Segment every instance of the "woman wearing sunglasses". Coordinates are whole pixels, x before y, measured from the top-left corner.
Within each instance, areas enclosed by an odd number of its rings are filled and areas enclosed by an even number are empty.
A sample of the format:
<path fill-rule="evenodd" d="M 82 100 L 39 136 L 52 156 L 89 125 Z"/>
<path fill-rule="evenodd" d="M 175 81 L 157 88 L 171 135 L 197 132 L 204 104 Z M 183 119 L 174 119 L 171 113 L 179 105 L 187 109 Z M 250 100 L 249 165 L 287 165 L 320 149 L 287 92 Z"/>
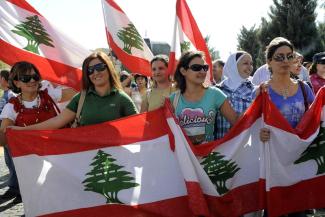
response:
<path fill-rule="evenodd" d="M 290 41 L 281 37 L 273 39 L 267 47 L 266 52 L 266 56 L 268 67 L 272 74 L 271 79 L 267 83 L 267 87 L 270 98 L 283 116 L 293 128 L 295 128 L 308 107 L 314 100 L 314 94 L 310 87 L 304 82 L 300 82 L 290 77 L 291 70 L 295 61 L 294 48 Z M 266 142 L 270 140 L 270 130 L 266 128 L 262 128 L 260 132 L 260 139 L 262 142 Z M 293 213 L 288 215 L 289 217 L 304 216 L 308 216 L 303 212 L 298 213 Z"/>
<path fill-rule="evenodd" d="M 153 86 L 150 92 L 144 96 L 141 106 L 141 112 L 151 111 L 160 107 L 164 105 L 165 99 L 169 97 L 171 93 L 175 92 L 177 90 L 176 89 L 173 85 L 171 77 L 167 75 L 168 63 L 168 58 L 162 55 L 159 55 L 154 57 L 151 61 L 152 76 L 153 82 Z"/>
<path fill-rule="evenodd" d="M 253 94 L 254 86 L 251 81 L 250 76 L 253 70 L 253 62 L 252 58 L 250 54 L 244 51 L 237 51 L 229 56 L 225 64 L 224 68 L 224 72 L 226 79 L 221 83 L 217 87 L 221 89 L 226 95 L 232 107 L 236 112 L 239 115 L 244 112 L 245 112 L 253 100 Z M 231 127 L 231 125 L 222 115 L 219 110 L 216 115 L 215 132 L 214 131 L 215 139 L 219 139 L 223 137 L 228 132 Z"/>
<path fill-rule="evenodd" d="M 102 122 L 109 121 L 137 113 L 136 108 L 129 96 L 123 91 L 117 72 L 116 72 L 112 62 L 106 54 L 102 52 L 95 52 L 85 59 L 82 66 L 82 87 L 86 94 L 82 107 L 79 123 L 80 126 L 102 123 Z M 57 116 L 44 122 L 26 127 L 22 128 L 35 130 L 46 129 L 58 129 L 63 127 L 70 123 L 75 119 L 81 94 L 81 93 L 75 95 L 71 101 L 63 111 Z"/>
<path fill-rule="evenodd" d="M 2 121 L 0 130 L 2 134 L 8 126 L 18 126 L 22 127 L 42 122 L 56 116 L 59 111 L 56 105 L 56 102 L 69 100 L 74 92 L 72 89 L 64 89 L 66 90 L 50 88 L 41 91 L 41 77 L 37 68 L 32 64 L 28 62 L 16 62 L 13 66 L 9 74 L 9 86 L 14 92 L 18 94 L 16 97 L 12 97 L 2 110 L 0 117 Z M 10 184 L 9 189 L 2 198 L 15 195 L 20 196 L 16 173 L 14 167 L 10 168 Z M 1 137 L 1 144 L 6 145 L 5 137 Z M 8 160 L 12 161 L 11 156 Z"/>
<path fill-rule="evenodd" d="M 215 116 L 217 111 L 220 110 L 221 114 L 233 125 L 238 117 L 228 101 L 226 96 L 220 89 L 213 87 L 208 87 L 204 85 L 206 75 L 209 68 L 204 59 L 204 53 L 190 51 L 183 54 L 179 61 L 175 74 L 175 79 L 177 83 L 177 87 L 181 90 L 169 96 L 175 110 L 175 113 L 179 121 L 180 125 L 185 131 L 187 135 L 191 140 L 192 144 L 197 145 L 214 140 L 214 130 Z"/>

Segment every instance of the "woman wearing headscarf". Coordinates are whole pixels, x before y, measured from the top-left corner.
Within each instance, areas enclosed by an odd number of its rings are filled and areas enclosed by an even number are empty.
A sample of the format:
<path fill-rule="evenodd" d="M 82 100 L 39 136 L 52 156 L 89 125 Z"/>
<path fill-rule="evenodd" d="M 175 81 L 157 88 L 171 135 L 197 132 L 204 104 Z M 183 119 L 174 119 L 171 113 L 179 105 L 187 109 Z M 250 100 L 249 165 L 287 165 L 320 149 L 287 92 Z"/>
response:
<path fill-rule="evenodd" d="M 253 99 L 252 95 L 253 95 L 254 86 L 251 81 L 250 76 L 253 69 L 253 63 L 252 58 L 250 54 L 244 51 L 238 51 L 230 55 L 224 66 L 224 74 L 227 78 L 219 85 L 217 85 L 227 97 L 232 107 L 238 115 L 244 112 L 248 108 L 251 103 Z M 219 111 L 216 115 L 215 129 L 214 133 L 215 139 L 220 139 L 228 132 L 231 127 L 231 125 L 224 117 Z"/>

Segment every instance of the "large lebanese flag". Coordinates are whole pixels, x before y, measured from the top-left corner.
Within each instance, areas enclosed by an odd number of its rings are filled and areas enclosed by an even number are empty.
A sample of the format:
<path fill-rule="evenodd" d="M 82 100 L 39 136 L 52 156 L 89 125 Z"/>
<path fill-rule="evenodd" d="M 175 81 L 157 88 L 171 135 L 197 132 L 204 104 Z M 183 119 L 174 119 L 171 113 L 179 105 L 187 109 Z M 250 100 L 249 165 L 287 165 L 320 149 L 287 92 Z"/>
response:
<path fill-rule="evenodd" d="M 197 174 L 201 174 L 200 183 L 207 200 L 211 213 L 216 216 L 240 216 L 247 213 L 267 208 L 269 216 L 280 216 L 284 214 L 301 211 L 308 209 L 325 207 L 325 188 L 323 184 L 325 180 L 325 165 L 324 161 L 325 155 L 324 119 L 325 89 L 324 87 L 317 96 L 311 108 L 306 112 L 296 129 L 292 128 L 266 94 L 259 96 L 238 122 L 223 139 L 196 147 L 191 146 L 205 172 L 204 175 L 197 166 Z M 262 127 L 270 128 L 271 132 L 270 142 L 263 144 L 259 139 L 259 132 Z M 206 179 L 206 172 L 211 182 Z"/>
<path fill-rule="evenodd" d="M 132 23 L 124 12 L 117 4 L 114 0 L 102 0 L 103 13 L 106 27 L 107 40 L 109 45 L 123 65 L 133 73 L 142 74 L 147 76 L 151 76 L 151 71 L 150 62 L 153 57 L 153 55 L 151 51 L 144 40 L 139 33 L 133 23 Z"/>
<path fill-rule="evenodd" d="M 175 124 L 172 118 L 166 114 L 163 108 L 155 111 L 101 124 L 73 129 L 66 129 L 47 131 L 18 131 L 8 130 L 8 139 L 18 178 L 25 210 L 26 216 L 108 216 L 135 216 L 205 216 L 209 214 L 195 171 L 187 154 L 186 144 L 179 139 L 181 131 L 173 135 L 168 124 Z"/>
<path fill-rule="evenodd" d="M 212 71 L 212 63 L 210 54 L 208 48 L 204 39 L 194 18 L 185 0 L 177 0 L 176 5 L 176 13 L 173 38 L 169 60 L 169 72 L 174 73 L 177 65 L 177 61 L 178 61 L 182 53 L 188 50 L 196 50 L 204 52 L 206 61 L 209 66 L 209 73 L 207 73 L 206 82 L 209 83 L 213 80 Z"/>
<path fill-rule="evenodd" d="M 43 79 L 74 88 L 79 91 L 81 83 L 81 72 L 80 68 L 84 59 L 90 54 L 90 52 L 66 36 L 57 29 L 36 10 L 24 0 L 2 0 L 0 3 L 0 47 L 3 52 L 0 52 L 0 59 L 10 65 L 12 65 L 16 62 L 21 61 L 27 61 L 33 63 L 39 70 Z"/>

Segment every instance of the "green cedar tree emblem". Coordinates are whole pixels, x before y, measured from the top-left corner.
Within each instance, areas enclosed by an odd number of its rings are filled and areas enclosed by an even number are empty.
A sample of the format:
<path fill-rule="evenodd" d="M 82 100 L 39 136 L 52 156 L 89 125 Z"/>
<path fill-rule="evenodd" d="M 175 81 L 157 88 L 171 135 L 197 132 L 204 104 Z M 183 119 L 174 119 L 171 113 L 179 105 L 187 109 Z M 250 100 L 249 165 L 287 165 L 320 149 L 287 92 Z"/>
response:
<path fill-rule="evenodd" d="M 131 23 L 129 23 L 128 26 L 118 31 L 117 35 L 120 40 L 123 41 L 124 45 L 123 50 L 129 54 L 132 54 L 131 50 L 133 47 L 139 49 L 139 50 L 143 50 L 143 41 L 141 36 L 138 32 L 134 25 Z"/>
<path fill-rule="evenodd" d="M 294 164 L 297 164 L 311 160 L 315 160 L 317 164 L 318 168 L 316 175 L 320 174 L 325 173 L 325 164 L 324 160 L 325 156 L 325 128 L 321 126 L 319 132 L 317 136 L 314 140 L 301 155 L 299 159 L 294 162 Z"/>
<path fill-rule="evenodd" d="M 47 46 L 54 47 L 54 45 L 50 42 L 53 42 L 49 35 L 46 31 L 37 15 L 32 16 L 26 17 L 26 21 L 25 21 L 20 24 L 16 25 L 14 30 L 11 31 L 27 39 L 28 43 L 26 47 L 22 48 L 24 49 L 34 53 L 39 54 L 39 44 L 43 44 Z"/>
<path fill-rule="evenodd" d="M 97 155 L 93 158 L 93 162 L 89 165 L 93 167 L 91 171 L 86 174 L 87 178 L 82 182 L 85 187 L 85 191 L 92 191 L 103 195 L 106 199 L 106 203 L 118 203 L 123 204 L 118 198 L 118 192 L 124 189 L 127 189 L 139 186 L 139 184 L 134 182 L 134 178 L 132 177 L 130 172 L 122 170 L 123 166 L 118 165 L 113 162 L 117 161 L 110 155 L 101 150 L 98 150 Z"/>
<path fill-rule="evenodd" d="M 191 43 L 189 41 L 185 41 L 181 43 L 180 42 L 181 49 L 181 53 L 184 53 L 190 50 Z"/>
<path fill-rule="evenodd" d="M 236 164 L 237 163 L 230 161 L 232 160 L 226 160 L 222 158 L 226 157 L 217 152 L 212 152 L 206 157 L 204 159 L 201 163 L 204 169 L 212 182 L 216 187 L 217 192 L 221 195 L 222 195 L 228 192 L 229 190 L 226 186 L 226 181 L 234 176 L 240 169 Z"/>

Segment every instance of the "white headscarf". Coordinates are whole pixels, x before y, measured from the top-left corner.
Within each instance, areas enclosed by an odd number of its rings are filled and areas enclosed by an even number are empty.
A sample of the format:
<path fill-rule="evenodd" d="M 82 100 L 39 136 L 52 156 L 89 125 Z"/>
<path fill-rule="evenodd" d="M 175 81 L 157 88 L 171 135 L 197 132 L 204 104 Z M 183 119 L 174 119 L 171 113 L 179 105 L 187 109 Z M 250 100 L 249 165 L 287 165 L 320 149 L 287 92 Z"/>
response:
<path fill-rule="evenodd" d="M 249 54 L 247 52 L 239 51 L 230 55 L 226 62 L 224 67 L 223 70 L 224 75 L 227 77 L 223 82 L 223 84 L 227 86 L 230 89 L 234 91 L 245 81 L 247 81 L 247 79 L 242 78 L 239 73 L 237 66 L 237 64 L 245 54 Z M 238 59 L 237 61 L 236 59 L 236 55 L 239 53 L 243 53 Z"/>

